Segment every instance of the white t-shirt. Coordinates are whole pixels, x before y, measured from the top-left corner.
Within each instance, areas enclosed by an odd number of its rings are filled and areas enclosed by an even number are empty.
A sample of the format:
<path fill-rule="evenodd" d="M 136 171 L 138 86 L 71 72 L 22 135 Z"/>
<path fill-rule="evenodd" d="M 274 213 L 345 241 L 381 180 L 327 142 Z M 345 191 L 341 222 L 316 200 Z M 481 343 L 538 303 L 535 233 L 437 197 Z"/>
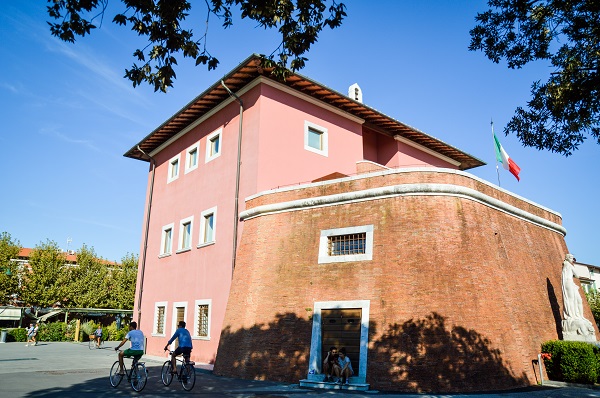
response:
<path fill-rule="evenodd" d="M 133 350 L 144 350 L 144 335 L 142 331 L 138 330 L 130 330 L 125 337 L 130 341 L 131 345 L 130 349 Z"/>

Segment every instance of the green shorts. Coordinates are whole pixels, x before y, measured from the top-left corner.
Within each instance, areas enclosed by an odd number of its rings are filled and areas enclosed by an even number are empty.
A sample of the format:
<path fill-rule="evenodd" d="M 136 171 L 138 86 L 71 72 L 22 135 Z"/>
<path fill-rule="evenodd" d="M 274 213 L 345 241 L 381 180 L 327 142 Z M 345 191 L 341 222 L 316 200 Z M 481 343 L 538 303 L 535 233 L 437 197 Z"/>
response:
<path fill-rule="evenodd" d="M 143 350 L 137 350 L 127 349 L 123 351 L 123 353 L 125 357 L 141 356 L 145 353 L 144 352 Z"/>

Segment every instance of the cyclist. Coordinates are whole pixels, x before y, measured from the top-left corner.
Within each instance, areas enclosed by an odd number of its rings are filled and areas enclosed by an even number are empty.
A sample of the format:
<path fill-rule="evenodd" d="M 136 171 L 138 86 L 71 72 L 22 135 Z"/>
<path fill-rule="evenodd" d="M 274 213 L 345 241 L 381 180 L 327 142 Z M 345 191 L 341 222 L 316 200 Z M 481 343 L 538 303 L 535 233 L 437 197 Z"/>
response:
<path fill-rule="evenodd" d="M 131 344 L 130 348 L 119 352 L 118 356 L 120 367 L 120 374 L 123 375 L 125 374 L 125 368 L 123 360 L 124 357 L 140 356 L 144 354 L 144 342 L 145 338 L 143 333 L 141 330 L 137 330 L 137 323 L 134 321 L 129 324 L 129 331 L 119 345 L 115 349 L 116 352 L 122 346 L 129 340 Z"/>
<path fill-rule="evenodd" d="M 100 324 L 94 333 L 94 339 L 97 347 L 99 348 L 101 343 L 102 333 L 103 332 L 102 327 Z"/>
<path fill-rule="evenodd" d="M 176 356 L 183 354 L 184 358 L 189 357 L 193 348 L 191 336 L 189 332 L 186 328 L 186 323 L 183 321 L 179 321 L 178 328 L 173 335 L 164 348 L 165 352 L 167 350 L 169 345 L 176 339 L 178 339 L 178 346 L 175 351 L 171 354 L 171 368 L 172 373 L 176 374 Z"/>

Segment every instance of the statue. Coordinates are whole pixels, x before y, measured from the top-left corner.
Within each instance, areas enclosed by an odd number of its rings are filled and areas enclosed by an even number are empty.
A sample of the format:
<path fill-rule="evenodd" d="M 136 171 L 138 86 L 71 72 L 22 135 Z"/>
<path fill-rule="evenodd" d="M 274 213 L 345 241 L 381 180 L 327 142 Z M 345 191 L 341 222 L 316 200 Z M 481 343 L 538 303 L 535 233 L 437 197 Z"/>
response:
<path fill-rule="evenodd" d="M 583 304 L 578 285 L 573 280 L 574 277 L 579 278 L 576 270 L 574 264 L 576 260 L 573 255 L 567 254 L 563 263 L 562 276 L 563 310 L 563 319 L 562 323 L 563 335 L 563 340 L 587 341 L 594 342 L 596 341 L 594 328 L 592 323 L 583 316 Z"/>

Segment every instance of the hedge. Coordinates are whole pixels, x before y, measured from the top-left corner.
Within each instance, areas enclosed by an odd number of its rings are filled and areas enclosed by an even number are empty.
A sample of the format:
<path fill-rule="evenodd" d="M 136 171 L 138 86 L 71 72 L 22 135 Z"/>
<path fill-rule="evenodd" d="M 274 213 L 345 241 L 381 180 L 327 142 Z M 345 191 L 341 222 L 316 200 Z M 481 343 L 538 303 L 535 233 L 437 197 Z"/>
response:
<path fill-rule="evenodd" d="M 541 348 L 542 356 L 548 377 L 552 380 L 576 383 L 593 384 L 597 382 L 600 371 L 600 349 L 597 345 L 585 342 L 555 340 L 543 343 Z"/>

